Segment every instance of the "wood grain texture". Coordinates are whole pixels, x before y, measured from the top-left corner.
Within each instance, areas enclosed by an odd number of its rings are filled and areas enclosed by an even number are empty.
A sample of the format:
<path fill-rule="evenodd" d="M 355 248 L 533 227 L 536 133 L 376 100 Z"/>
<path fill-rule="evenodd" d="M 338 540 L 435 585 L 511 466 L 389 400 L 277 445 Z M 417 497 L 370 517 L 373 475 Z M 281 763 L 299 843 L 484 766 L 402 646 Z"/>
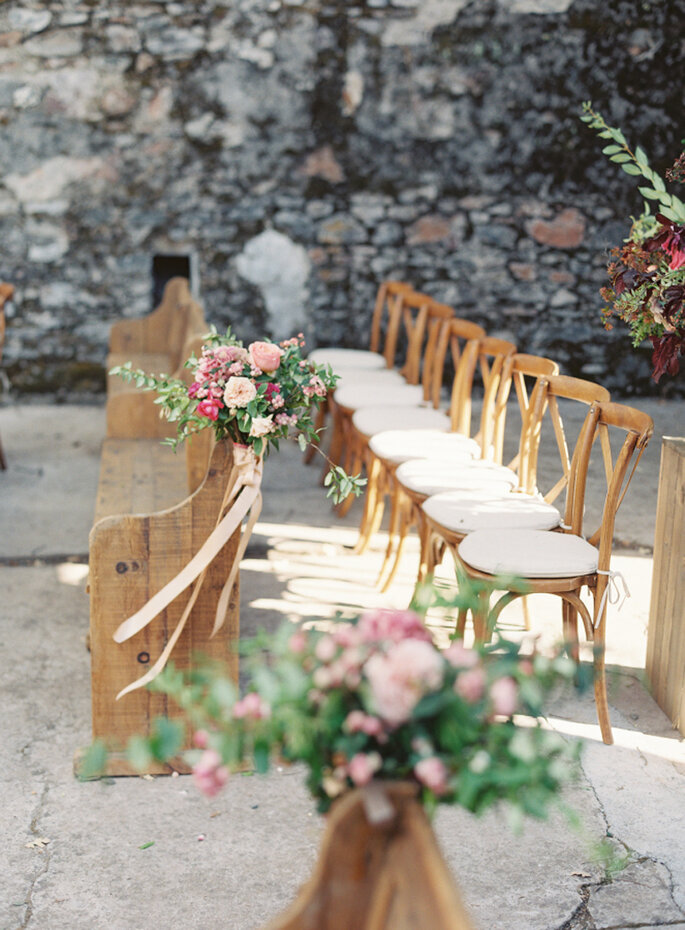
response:
<path fill-rule="evenodd" d="M 662 446 L 655 533 L 653 576 L 648 630 L 646 670 L 654 698 L 680 732 L 685 736 L 685 439 L 664 437 Z"/>
<path fill-rule="evenodd" d="M 90 624 L 93 737 L 103 739 L 115 750 L 121 750 L 132 735 L 149 733 L 152 720 L 159 715 L 179 717 L 177 708 L 169 706 L 166 697 L 141 688 L 115 701 L 118 691 L 141 676 L 161 653 L 177 623 L 192 589 L 183 593 L 148 626 L 126 642 L 117 645 L 111 637 L 120 623 L 140 608 L 190 561 L 216 525 L 232 463 L 231 443 L 221 442 L 214 447 L 203 483 L 188 497 L 185 457 L 152 440 L 106 440 L 104 444 L 96 508 L 96 522 L 90 534 Z M 239 538 L 238 530 L 211 564 L 187 624 L 173 652 L 172 660 L 178 668 L 190 669 L 198 654 L 225 662 L 233 679 L 237 681 L 238 661 L 234 647 L 239 636 L 239 584 L 234 585 L 225 626 L 214 639 L 210 639 L 219 595 L 234 561 Z M 124 763 L 121 770 L 111 774 L 129 774 Z"/>
<path fill-rule="evenodd" d="M 337 802 L 331 810 L 316 867 L 311 879 L 303 888 L 292 906 L 281 916 L 267 925 L 264 930 L 409 930 L 473 930 L 452 877 L 445 863 L 423 809 L 417 800 L 414 785 L 399 783 L 387 783 L 383 786 L 394 812 L 388 821 L 376 824 L 369 822 L 365 800 L 365 789 L 352 792 Z"/>

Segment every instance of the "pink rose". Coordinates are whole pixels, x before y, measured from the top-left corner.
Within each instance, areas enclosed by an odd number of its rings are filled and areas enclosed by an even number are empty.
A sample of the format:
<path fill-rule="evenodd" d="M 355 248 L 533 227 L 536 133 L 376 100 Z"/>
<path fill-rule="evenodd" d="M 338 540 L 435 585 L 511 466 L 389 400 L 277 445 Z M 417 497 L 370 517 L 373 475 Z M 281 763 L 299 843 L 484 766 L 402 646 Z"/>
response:
<path fill-rule="evenodd" d="M 233 376 L 228 379 L 224 393 L 224 402 L 228 407 L 237 408 L 245 408 L 257 395 L 257 390 L 253 382 L 248 378 L 237 376 Z"/>
<path fill-rule="evenodd" d="M 193 780 L 197 788 L 204 794 L 209 797 L 215 796 L 227 782 L 229 778 L 229 769 L 223 765 L 220 755 L 214 749 L 206 749 L 193 768 Z"/>
<path fill-rule="evenodd" d="M 518 687 L 514 679 L 510 677 L 505 677 L 497 680 L 493 683 L 490 689 L 490 696 L 492 703 L 494 714 L 506 717 L 512 716 L 516 709 L 518 701 Z"/>
<path fill-rule="evenodd" d="M 363 753 L 358 753 L 352 758 L 348 764 L 347 770 L 350 778 L 357 786 L 367 785 L 373 776 L 382 766 L 382 759 L 380 754 L 372 752 L 367 754 Z"/>
<path fill-rule="evenodd" d="M 421 760 L 414 766 L 414 772 L 418 780 L 435 794 L 439 796 L 446 793 L 448 789 L 447 778 L 448 780 L 448 772 L 446 767 L 440 758 L 433 756 Z"/>
<path fill-rule="evenodd" d="M 472 649 L 466 648 L 461 640 L 455 640 L 443 653 L 444 657 L 454 666 L 458 668 L 472 668 L 479 664 L 480 659 L 478 653 Z"/>
<path fill-rule="evenodd" d="M 223 408 L 224 404 L 220 400 L 213 398 L 209 398 L 198 403 L 196 410 L 198 415 L 206 417 L 214 422 L 218 417 L 219 410 Z"/>
<path fill-rule="evenodd" d="M 265 719 L 271 716 L 271 707 L 256 692 L 249 692 L 233 706 L 233 715 L 234 719 L 238 719 L 245 718 L 254 720 Z"/>
<path fill-rule="evenodd" d="M 270 373 L 274 371 L 279 367 L 281 357 L 283 353 L 281 349 L 275 344 L 264 342 L 254 342 L 249 345 L 248 349 L 252 365 L 257 368 L 266 373 Z"/>
<path fill-rule="evenodd" d="M 356 628 L 364 642 L 375 642 L 385 640 L 397 642 L 407 638 L 431 642 L 431 635 L 416 613 L 406 610 L 380 609 L 363 613 Z"/>
<path fill-rule="evenodd" d="M 256 438 L 266 435 L 273 430 L 273 415 L 269 415 L 264 417 L 253 417 L 250 428 L 249 435 Z"/>
<path fill-rule="evenodd" d="M 200 729 L 195 732 L 193 736 L 193 741 L 196 747 L 203 749 L 206 749 L 208 745 L 209 735 L 207 731 L 203 729 Z"/>
<path fill-rule="evenodd" d="M 308 641 L 306 634 L 301 630 L 299 630 L 290 637 L 288 645 L 290 650 L 294 653 L 299 654 L 303 653 L 306 649 Z"/>
<path fill-rule="evenodd" d="M 338 648 L 333 637 L 329 635 L 325 635 L 316 643 L 315 650 L 315 654 L 318 660 L 325 663 L 331 662 L 337 653 L 338 652 Z"/>
<path fill-rule="evenodd" d="M 424 694 L 439 687 L 443 681 L 444 662 L 440 653 L 430 644 L 423 640 L 405 639 L 390 648 L 386 654 L 376 653 L 365 663 L 364 670 L 370 685 L 372 702 L 377 714 L 393 728 L 409 719 L 416 704 Z"/>
<path fill-rule="evenodd" d="M 467 703 L 475 703 L 481 699 L 485 690 L 486 679 L 483 669 L 478 667 L 467 670 L 459 674 L 455 682 L 454 689 Z"/>

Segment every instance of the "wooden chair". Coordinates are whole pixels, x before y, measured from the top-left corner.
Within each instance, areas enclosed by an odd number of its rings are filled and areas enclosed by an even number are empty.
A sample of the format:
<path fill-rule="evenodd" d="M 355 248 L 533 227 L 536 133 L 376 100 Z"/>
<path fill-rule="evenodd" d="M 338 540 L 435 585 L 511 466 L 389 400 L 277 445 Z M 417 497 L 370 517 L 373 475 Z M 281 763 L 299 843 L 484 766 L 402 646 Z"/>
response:
<path fill-rule="evenodd" d="M 398 469 L 397 481 L 420 513 L 417 517 L 421 541 L 421 561 L 417 580 L 421 582 L 431 575 L 444 556 L 448 550 L 457 562 L 457 548 L 466 535 L 480 529 L 526 528 L 541 531 L 555 530 L 563 520 L 554 503 L 565 489 L 568 497 L 572 473 L 572 463 L 559 401 L 592 407 L 611 398 L 603 386 L 581 379 L 542 373 L 545 366 L 554 365 L 552 361 L 524 355 L 511 366 L 517 370 L 517 393 L 521 414 L 521 426 L 517 455 L 509 465 L 517 471 L 518 484 L 511 492 L 475 494 L 466 490 L 439 491 L 434 483 L 410 481 L 407 474 Z M 538 485 L 538 466 L 544 425 L 552 433 L 559 464 L 541 491 Z M 523 373 L 535 373 L 535 382 L 530 394 L 521 385 Z M 466 612 L 459 611 L 456 632 L 463 636 L 467 617 Z M 480 623 L 480 616 L 475 616 L 474 622 L 477 639 L 486 639 L 486 631 Z M 577 451 L 583 431 L 574 446 Z"/>
<path fill-rule="evenodd" d="M 476 370 L 480 375 L 484 395 L 478 434 L 472 438 L 457 429 L 444 432 L 428 430 L 422 432 L 412 429 L 383 431 L 372 436 L 369 441 L 369 455 L 379 459 L 383 483 L 390 497 L 391 507 L 388 545 L 378 581 L 386 591 L 397 570 L 410 524 L 406 500 L 395 478 L 398 469 L 410 461 L 423 460 L 448 463 L 450 467 L 469 466 L 475 461 L 501 463 L 501 438 L 499 450 L 496 445 L 500 431 L 494 421 L 498 413 L 496 401 L 501 392 L 501 378 L 516 350 L 515 344 L 507 341 L 485 336 L 479 341 Z M 460 424 L 459 406 L 471 405 L 471 396 L 458 389 L 453 390 L 451 416 L 451 423 Z M 394 554 L 391 571 L 385 576 Z"/>
<path fill-rule="evenodd" d="M 14 290 L 13 285 L 4 282 L 0 282 L 0 361 L 2 357 L 2 351 L 4 343 L 6 325 L 5 320 L 4 307 L 7 302 L 13 296 Z M 6 470 L 7 464 L 1 440 L 0 443 L 0 470 Z"/>
<path fill-rule="evenodd" d="M 387 280 L 381 283 L 377 293 L 371 322 L 369 349 L 361 349 L 342 347 L 320 347 L 309 353 L 309 360 L 317 364 L 330 365 L 334 372 L 343 376 L 353 374 L 361 378 L 366 378 L 373 373 L 380 374 L 398 373 L 394 367 L 401 333 L 403 294 L 413 289 L 404 282 Z M 317 432 L 323 429 L 330 406 L 328 398 L 318 409 L 315 424 Z M 405 369 L 403 373 L 409 383 L 417 383 L 419 373 Z M 311 443 L 304 455 L 304 460 L 307 465 L 316 453 Z M 336 449 L 338 442 L 334 424 L 334 435 L 331 445 Z"/>
<path fill-rule="evenodd" d="M 565 638 L 578 658 L 578 619 L 580 615 L 587 639 L 593 643 L 594 685 L 597 714 L 603 742 L 613 743 L 609 716 L 605 672 L 605 651 L 607 604 L 614 575 L 610 569 L 615 517 L 642 454 L 653 432 L 653 422 L 647 414 L 625 405 L 605 402 L 591 405 L 577 443 L 568 477 L 567 501 L 562 532 L 550 533 L 542 531 L 514 529 L 480 530 L 465 537 L 457 549 L 459 564 L 470 577 L 494 582 L 501 575 L 520 578 L 522 585 L 512 585 L 491 610 L 483 600 L 479 620 L 480 629 L 491 629 L 504 606 L 523 593 L 550 593 L 558 595 L 563 601 L 562 619 Z M 584 526 L 585 496 L 592 446 L 598 437 L 601 447 L 607 491 L 599 527 L 589 534 Z M 609 433 L 619 431 L 624 439 L 614 460 Z M 586 587 L 592 598 L 591 611 L 580 598 L 581 590 Z"/>
<path fill-rule="evenodd" d="M 480 449 L 478 458 L 467 459 L 458 446 L 452 448 L 448 445 L 433 450 L 426 442 L 412 454 L 408 452 L 396 461 L 392 470 L 392 491 L 397 515 L 396 538 L 388 540 L 395 545 L 394 562 L 383 584 L 383 590 L 387 589 L 397 571 L 407 535 L 413 525 L 419 530 L 420 552 L 417 583 L 422 582 L 429 570 L 427 525 L 420 505 L 435 491 L 459 488 L 467 498 L 477 499 L 483 496 L 509 496 L 519 483 L 518 474 L 519 453 L 506 466 L 502 464 L 505 426 L 510 392 L 514 384 L 521 421 L 526 423 L 529 415 L 532 388 L 528 381 L 536 382 L 543 375 L 556 373 L 558 366 L 552 360 L 516 353 L 513 344 L 484 338 L 481 342 L 480 356 L 494 355 L 488 378 L 483 380 L 485 386 L 479 434 Z M 369 445 L 383 447 L 384 434 L 378 434 Z M 381 576 L 390 563 L 386 558 Z"/>
<path fill-rule="evenodd" d="M 478 359 L 478 345 L 485 332 L 470 321 L 455 319 L 452 308 L 426 297 L 427 335 L 422 371 L 422 394 L 413 397 L 405 391 L 374 393 L 368 406 L 362 406 L 348 413 L 348 448 L 347 471 L 356 474 L 362 467 L 366 467 L 367 485 L 357 550 L 361 552 L 380 524 L 387 490 L 384 476 L 378 458 L 369 452 L 369 443 L 373 435 L 399 424 L 420 431 L 430 430 L 459 433 L 466 437 L 470 436 L 471 414 L 471 385 Z M 442 407 L 444 370 L 448 359 L 454 369 L 451 404 L 448 411 Z M 340 508 L 343 513 L 349 504 L 351 497 Z"/>

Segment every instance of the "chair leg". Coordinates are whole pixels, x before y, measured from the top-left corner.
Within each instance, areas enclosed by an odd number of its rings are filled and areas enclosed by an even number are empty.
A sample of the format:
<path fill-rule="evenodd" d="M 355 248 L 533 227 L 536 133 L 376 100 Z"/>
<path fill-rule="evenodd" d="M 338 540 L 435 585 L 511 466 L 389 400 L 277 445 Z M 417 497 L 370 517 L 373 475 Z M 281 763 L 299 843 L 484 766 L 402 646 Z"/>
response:
<path fill-rule="evenodd" d="M 604 644 L 595 642 L 594 647 L 594 691 L 598 720 L 603 741 L 606 745 L 611 745 L 614 741 L 610 722 L 606 684 L 605 665 L 605 655 Z"/>
<path fill-rule="evenodd" d="M 360 523 L 358 539 L 353 551 L 357 554 L 363 553 L 366 549 L 373 534 L 375 512 L 379 502 L 383 500 L 383 490 L 380 486 L 383 477 L 380 460 L 373 456 L 366 469 L 367 477 L 367 483 L 364 496 L 362 517 Z"/>
<path fill-rule="evenodd" d="M 400 565 L 405 543 L 412 523 L 412 507 L 411 502 L 407 500 L 403 500 L 400 504 L 401 512 L 398 533 L 398 538 L 394 561 L 389 573 L 381 589 L 383 593 L 386 592 L 396 575 Z"/>
<path fill-rule="evenodd" d="M 401 529 L 401 504 L 397 494 L 393 494 L 391 501 L 391 509 L 388 530 L 388 541 L 385 552 L 383 562 L 376 583 L 383 591 L 387 589 L 382 586 L 383 577 L 389 565 L 396 546 L 396 542 L 399 542 L 399 536 Z"/>

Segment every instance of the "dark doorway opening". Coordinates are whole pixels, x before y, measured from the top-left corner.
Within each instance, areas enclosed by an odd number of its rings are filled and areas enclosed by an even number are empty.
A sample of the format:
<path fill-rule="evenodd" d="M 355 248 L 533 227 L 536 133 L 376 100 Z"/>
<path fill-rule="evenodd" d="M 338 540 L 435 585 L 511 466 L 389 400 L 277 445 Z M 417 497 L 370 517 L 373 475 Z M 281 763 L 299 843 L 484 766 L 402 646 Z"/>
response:
<path fill-rule="evenodd" d="M 191 272 L 191 263 L 190 256 L 186 254 L 162 254 L 153 256 L 152 261 L 153 295 L 153 308 L 157 307 L 161 301 L 164 288 L 166 284 L 171 278 L 179 276 L 187 278 L 190 282 Z"/>

